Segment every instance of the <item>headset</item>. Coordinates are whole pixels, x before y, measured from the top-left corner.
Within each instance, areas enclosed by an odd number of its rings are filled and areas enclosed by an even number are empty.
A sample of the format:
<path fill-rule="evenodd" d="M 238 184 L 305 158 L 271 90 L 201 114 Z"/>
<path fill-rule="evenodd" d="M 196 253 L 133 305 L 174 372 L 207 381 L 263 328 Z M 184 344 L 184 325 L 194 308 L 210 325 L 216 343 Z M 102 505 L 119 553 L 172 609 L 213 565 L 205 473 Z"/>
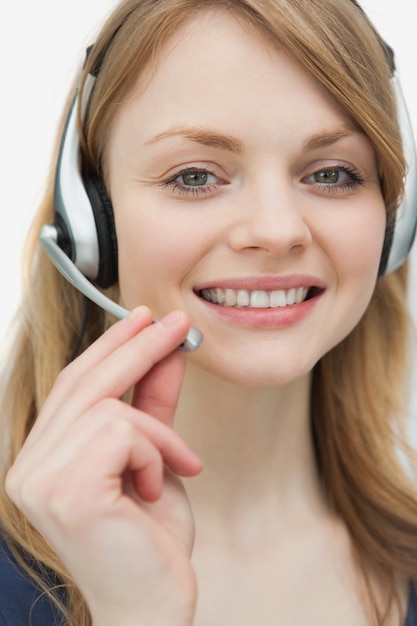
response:
<path fill-rule="evenodd" d="M 55 216 L 54 223 L 42 226 L 39 238 L 42 246 L 56 267 L 74 287 L 99 306 L 121 319 L 127 315 L 128 311 L 104 295 L 97 287 L 108 287 L 116 282 L 118 274 L 117 243 L 112 206 L 103 183 L 98 176 L 83 177 L 77 121 L 79 93 L 78 88 L 67 118 L 60 147 L 55 179 L 54 194 Z M 398 120 L 403 142 L 404 151 L 408 166 L 403 200 L 397 211 L 394 225 L 387 232 L 380 267 L 380 274 L 390 273 L 399 267 L 409 254 L 417 229 L 417 156 L 410 119 L 397 75 L 393 51 L 377 33 L 356 0 L 349 0 L 359 9 L 373 29 L 384 51 L 391 73 L 391 79 L 397 102 Z M 100 67 L 100 62 L 86 78 L 81 104 L 81 114 L 83 120 Z M 198 329 L 191 328 L 185 341 L 178 349 L 191 352 L 198 348 L 204 336 Z"/>

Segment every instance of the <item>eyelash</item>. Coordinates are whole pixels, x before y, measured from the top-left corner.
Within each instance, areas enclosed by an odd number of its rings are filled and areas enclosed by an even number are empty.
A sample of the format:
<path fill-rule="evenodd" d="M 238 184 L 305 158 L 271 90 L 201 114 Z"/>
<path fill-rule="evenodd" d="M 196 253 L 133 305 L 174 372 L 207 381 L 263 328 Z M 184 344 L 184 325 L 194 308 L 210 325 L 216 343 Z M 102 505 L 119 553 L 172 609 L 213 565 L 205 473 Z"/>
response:
<path fill-rule="evenodd" d="M 213 176 L 218 180 L 220 180 L 213 171 L 202 168 L 189 167 L 191 168 L 186 168 L 175 174 L 173 177 L 162 183 L 161 187 L 171 187 L 173 192 L 185 195 L 189 195 L 196 196 L 209 194 L 217 190 L 218 186 L 222 184 L 221 182 L 204 185 L 188 186 L 178 181 L 179 178 L 187 174 L 201 174 L 209 176 Z"/>
<path fill-rule="evenodd" d="M 342 183 L 334 183 L 336 184 L 314 182 L 313 184 L 314 188 L 327 193 L 337 193 L 354 189 L 359 186 L 364 184 L 364 180 L 356 169 L 345 166 L 338 165 L 333 167 L 324 167 L 315 171 L 307 177 L 303 179 L 303 182 L 316 175 L 322 173 L 330 173 L 334 172 L 347 174 L 349 178 L 348 180 Z"/>
<path fill-rule="evenodd" d="M 215 173 L 207 169 L 190 167 L 182 170 L 160 185 L 165 188 L 171 187 L 173 192 L 186 196 L 192 196 L 197 197 L 203 195 L 207 195 L 217 190 L 219 185 L 225 184 L 220 182 L 202 185 L 190 186 L 179 182 L 179 178 L 187 174 L 202 174 L 208 176 L 213 176 L 219 180 Z M 364 181 L 357 170 L 341 165 L 333 167 L 326 167 L 317 170 L 303 179 L 303 182 L 316 175 L 322 173 L 330 173 L 334 172 L 347 174 L 350 179 L 342 183 L 324 183 L 314 182 L 312 186 L 316 189 L 328 193 L 339 193 L 345 191 L 354 189 L 360 185 L 364 185 Z"/>

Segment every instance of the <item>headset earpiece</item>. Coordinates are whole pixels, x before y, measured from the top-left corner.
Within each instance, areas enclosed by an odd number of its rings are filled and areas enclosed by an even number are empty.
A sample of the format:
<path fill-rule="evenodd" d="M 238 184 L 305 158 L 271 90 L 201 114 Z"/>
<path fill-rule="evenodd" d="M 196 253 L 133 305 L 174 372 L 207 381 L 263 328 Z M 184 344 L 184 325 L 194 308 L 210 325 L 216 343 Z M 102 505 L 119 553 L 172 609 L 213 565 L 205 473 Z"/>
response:
<path fill-rule="evenodd" d="M 85 184 L 82 174 L 80 147 L 77 125 L 77 114 L 80 94 L 77 90 L 67 118 L 59 152 L 55 178 L 54 195 L 55 221 L 53 226 L 56 230 L 56 243 L 62 248 L 79 271 L 90 280 L 98 283 L 102 286 L 108 286 L 117 279 L 117 261 L 115 268 L 110 268 L 117 257 L 116 235 L 114 229 L 112 207 L 102 183 L 97 181 Z M 83 115 L 95 83 L 95 76 L 89 74 L 84 86 L 84 97 L 80 107 Z"/>
<path fill-rule="evenodd" d="M 404 154 L 407 162 L 407 173 L 404 183 L 404 194 L 400 205 L 397 210 L 394 224 L 388 225 L 380 269 L 380 274 L 392 272 L 404 263 L 412 247 L 416 232 L 417 224 L 417 155 L 411 122 L 398 77 L 394 71 L 391 81 L 394 91 L 396 100 L 398 121 L 402 138 Z"/>
<path fill-rule="evenodd" d="M 102 181 L 99 177 L 94 175 L 89 177 L 83 182 L 90 202 L 94 217 L 96 226 L 99 251 L 99 264 L 98 273 L 94 282 L 99 286 L 103 288 L 109 287 L 117 281 L 118 273 L 117 241 L 114 220 L 113 208 L 109 197 Z"/>

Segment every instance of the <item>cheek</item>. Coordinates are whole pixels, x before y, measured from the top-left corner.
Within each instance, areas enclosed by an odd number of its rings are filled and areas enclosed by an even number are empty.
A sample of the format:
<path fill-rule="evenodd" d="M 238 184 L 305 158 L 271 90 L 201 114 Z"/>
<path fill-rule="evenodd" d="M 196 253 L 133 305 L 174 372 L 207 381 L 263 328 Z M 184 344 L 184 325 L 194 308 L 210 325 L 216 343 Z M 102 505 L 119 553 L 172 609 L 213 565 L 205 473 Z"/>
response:
<path fill-rule="evenodd" d="M 167 306 L 174 306 L 179 303 L 175 300 L 174 292 L 179 292 L 182 283 L 196 260 L 196 254 L 190 234 L 185 227 L 156 218 L 153 211 L 142 210 L 142 212 L 122 211 L 115 215 L 118 244 L 120 296 L 125 306 L 131 308 L 139 303 L 145 304 L 154 310 L 156 314 L 162 314 Z"/>
<path fill-rule="evenodd" d="M 371 210 L 365 206 L 362 214 L 354 215 L 355 219 L 346 220 L 342 227 L 333 232 L 333 236 L 328 239 L 330 246 L 326 249 L 328 256 L 332 261 L 333 270 L 335 274 L 334 291 L 335 314 L 333 321 L 329 321 L 329 327 L 334 323 L 338 328 L 337 342 L 344 338 L 359 322 L 366 310 L 373 295 L 378 275 L 385 234 L 385 210 L 383 204 L 379 203 Z"/>
<path fill-rule="evenodd" d="M 349 284 L 350 280 L 374 284 L 376 279 L 381 258 L 385 234 L 386 215 L 382 197 L 370 199 L 369 203 L 358 207 L 353 211 L 347 211 L 341 220 L 339 215 L 335 215 L 334 220 L 327 222 L 324 246 L 329 257 L 332 261 L 339 281 L 345 281 Z M 323 230 L 321 235 L 323 241 Z"/>
<path fill-rule="evenodd" d="M 137 220 L 119 220 L 116 227 L 118 242 L 119 272 L 119 280 L 121 297 L 126 305 L 131 307 L 135 304 L 138 298 L 148 297 L 150 292 L 157 286 L 165 283 L 167 269 L 173 256 L 169 240 L 163 238 L 163 229 L 158 229 L 156 225 L 145 221 L 136 219 Z"/>

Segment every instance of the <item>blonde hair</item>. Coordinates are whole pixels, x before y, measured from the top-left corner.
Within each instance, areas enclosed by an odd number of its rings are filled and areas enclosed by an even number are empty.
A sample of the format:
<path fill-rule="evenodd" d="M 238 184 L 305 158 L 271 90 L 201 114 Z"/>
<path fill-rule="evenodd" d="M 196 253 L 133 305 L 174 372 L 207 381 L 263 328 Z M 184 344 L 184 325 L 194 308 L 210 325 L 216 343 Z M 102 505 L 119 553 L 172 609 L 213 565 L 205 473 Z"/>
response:
<path fill-rule="evenodd" d="M 318 363 L 314 370 L 311 417 L 318 464 L 329 502 L 347 524 L 365 575 L 369 563 L 385 576 L 390 593 L 385 607 L 380 608 L 368 583 L 369 598 L 376 624 L 383 626 L 396 603 L 396 577 L 417 580 L 417 491 L 398 459 L 407 376 L 409 323 L 406 305 L 406 265 L 390 275 L 380 278 L 368 309 L 353 332 Z M 386 56 L 372 28 L 351 1 L 336 0 L 125 0 L 117 7 L 104 26 L 94 46 L 81 80 L 81 91 L 88 70 L 100 67 L 87 118 L 79 127 L 84 161 L 90 170 L 102 176 L 107 137 L 115 113 L 138 77 L 138 73 L 157 58 L 163 45 L 179 26 L 203 10 L 227 9 L 272 42 L 286 49 L 328 89 L 369 137 L 377 154 L 389 229 L 402 193 L 405 166 Z M 25 270 L 25 287 L 1 410 L 2 434 L 7 450 L 3 472 L 13 463 L 60 371 L 70 359 L 82 324 L 84 300 L 57 272 L 40 251 L 36 242 L 40 226 L 53 221 L 53 176 L 30 235 Z M 4 532 L 19 561 L 60 607 L 69 625 L 86 626 L 90 621 L 87 608 L 72 579 L 49 546 L 8 499 L 2 487 L 0 499 L 0 512 Z M 89 307 L 82 349 L 102 333 L 107 323 L 104 314 L 93 305 Z M 58 577 L 65 591 L 65 603 L 54 591 L 50 580 Z M 35 573 L 30 565 L 34 558 L 39 564 Z M 117 298 L 117 285 L 111 294 Z"/>

